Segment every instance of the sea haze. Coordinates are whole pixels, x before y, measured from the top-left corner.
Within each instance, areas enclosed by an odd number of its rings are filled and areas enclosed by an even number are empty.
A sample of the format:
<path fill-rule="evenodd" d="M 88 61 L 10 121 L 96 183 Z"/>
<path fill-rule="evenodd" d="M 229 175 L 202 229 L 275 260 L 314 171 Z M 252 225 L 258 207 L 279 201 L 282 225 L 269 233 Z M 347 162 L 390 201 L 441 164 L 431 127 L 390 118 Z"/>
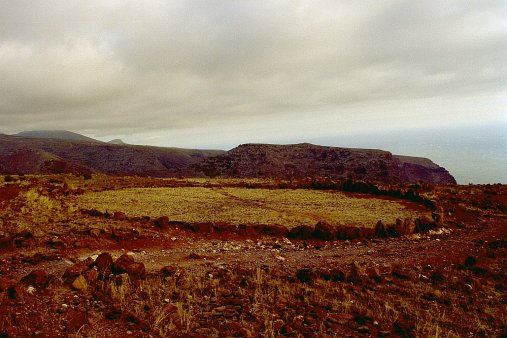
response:
<path fill-rule="evenodd" d="M 445 167 L 455 178 L 459 184 L 474 183 L 478 184 L 497 183 L 507 183 L 507 123 L 486 126 L 437 128 L 403 131 L 381 131 L 373 133 L 311 139 L 316 143 L 347 147 L 373 148 L 387 150 L 395 154 L 406 155 L 429 158 L 439 165 Z"/>

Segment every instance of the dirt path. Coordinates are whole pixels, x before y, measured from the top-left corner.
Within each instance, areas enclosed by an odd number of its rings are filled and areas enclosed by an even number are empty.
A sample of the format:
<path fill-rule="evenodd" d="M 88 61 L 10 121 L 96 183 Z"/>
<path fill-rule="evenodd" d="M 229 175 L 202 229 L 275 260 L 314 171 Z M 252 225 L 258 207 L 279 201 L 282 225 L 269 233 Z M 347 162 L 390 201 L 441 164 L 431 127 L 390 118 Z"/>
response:
<path fill-rule="evenodd" d="M 391 239 L 380 239 L 361 241 L 334 241 L 330 242 L 318 241 L 289 240 L 285 238 L 263 237 L 247 237 L 239 238 L 222 234 L 198 234 L 190 232 L 169 230 L 164 232 L 162 238 L 152 238 L 122 242 L 86 249 L 72 250 L 65 253 L 54 250 L 41 258 L 31 259 L 29 254 L 24 254 L 20 251 L 0 254 L 2 274 L 9 274 L 15 278 L 20 278 L 35 269 L 43 269 L 49 273 L 59 276 L 78 259 L 82 260 L 109 251 L 115 258 L 127 252 L 138 261 L 144 263 L 148 272 L 155 273 L 165 266 L 171 265 L 193 270 L 203 270 L 218 266 L 268 267 L 290 274 L 303 267 L 337 267 L 346 269 L 354 262 L 388 271 L 394 266 L 417 267 L 421 268 L 427 265 L 438 267 L 461 264 L 466 257 L 476 254 L 488 242 L 501 241 L 507 239 L 507 221 L 503 218 L 494 218 L 473 229 L 440 230 L 427 234 L 414 235 Z"/>

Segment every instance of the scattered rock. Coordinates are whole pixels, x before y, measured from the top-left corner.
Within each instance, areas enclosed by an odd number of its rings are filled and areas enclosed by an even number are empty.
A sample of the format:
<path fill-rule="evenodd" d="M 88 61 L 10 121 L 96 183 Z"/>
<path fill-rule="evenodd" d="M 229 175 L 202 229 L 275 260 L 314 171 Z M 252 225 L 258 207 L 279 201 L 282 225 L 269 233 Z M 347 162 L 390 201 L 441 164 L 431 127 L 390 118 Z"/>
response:
<path fill-rule="evenodd" d="M 13 243 L 15 247 L 20 248 L 27 247 L 31 247 L 35 245 L 35 241 L 34 237 L 32 233 L 28 231 L 23 231 L 13 236 Z"/>
<path fill-rule="evenodd" d="M 360 238 L 360 228 L 355 226 L 342 226 L 344 227 L 340 227 L 338 231 L 337 236 L 338 239 L 349 240 Z"/>
<path fill-rule="evenodd" d="M 319 271 L 319 277 L 325 280 L 328 280 L 336 282 L 341 281 L 345 281 L 347 276 L 345 272 L 339 268 L 334 267 L 336 268 L 323 269 Z"/>
<path fill-rule="evenodd" d="M 132 240 L 139 237 L 140 233 L 137 229 L 126 230 L 122 229 L 113 229 L 111 233 L 112 238 L 118 241 L 124 241 Z"/>
<path fill-rule="evenodd" d="M 401 231 L 402 231 L 402 225 L 399 223 L 401 222 L 398 218 L 397 220 L 397 224 L 388 224 L 386 227 L 386 232 L 388 237 L 396 238 L 401 236 L 402 235 L 398 232 Z"/>
<path fill-rule="evenodd" d="M 204 257 L 194 252 L 193 252 L 189 254 L 188 258 L 191 259 L 203 259 Z"/>
<path fill-rule="evenodd" d="M 264 234 L 269 235 L 267 236 L 286 237 L 289 232 L 289 231 L 285 226 L 277 224 L 266 224 L 262 232 Z"/>
<path fill-rule="evenodd" d="M 97 228 L 91 228 L 88 232 L 88 233 L 91 237 L 98 238 L 99 238 L 101 234 L 101 230 Z"/>
<path fill-rule="evenodd" d="M 186 275 L 186 271 L 182 268 L 180 267 L 168 266 L 164 266 L 160 271 L 161 276 L 166 277 L 172 277 L 176 279 L 180 279 Z"/>
<path fill-rule="evenodd" d="M 336 228 L 331 225 L 327 223 L 321 221 L 316 224 L 314 229 L 313 236 L 314 238 L 326 241 L 332 240 L 336 238 Z"/>
<path fill-rule="evenodd" d="M 125 213 L 117 211 L 118 212 L 114 212 L 113 218 L 116 220 L 126 220 L 127 218 L 125 214 Z"/>
<path fill-rule="evenodd" d="M 49 282 L 50 279 L 48 274 L 44 270 L 38 269 L 39 270 L 34 270 L 27 275 L 21 279 L 21 282 L 27 285 L 31 285 L 40 288 L 44 288 L 48 286 Z"/>
<path fill-rule="evenodd" d="M 310 268 L 301 268 L 296 272 L 296 276 L 299 281 L 303 283 L 309 283 L 315 278 L 315 274 L 314 273 Z"/>
<path fill-rule="evenodd" d="M 14 280 L 8 278 L 2 277 L 0 277 L 0 292 L 2 292 L 6 290 L 10 287 L 14 286 L 16 284 Z"/>
<path fill-rule="evenodd" d="M 57 249 L 62 249 L 66 247 L 66 243 L 61 239 L 58 237 L 56 236 L 47 242 L 50 247 Z"/>
<path fill-rule="evenodd" d="M 127 254 L 123 254 L 113 263 L 112 268 L 112 273 L 116 275 L 121 275 L 119 274 L 127 273 L 132 280 L 144 279 L 146 276 L 145 267 L 143 263 L 139 262 L 135 262 L 133 257 Z"/>
<path fill-rule="evenodd" d="M 86 291 L 88 287 L 88 283 L 83 275 L 80 275 L 73 281 L 71 286 L 75 289 L 79 291 L 84 292 Z"/>
<path fill-rule="evenodd" d="M 168 228 L 169 226 L 169 219 L 167 216 L 163 216 L 161 217 L 160 217 L 154 221 L 154 225 L 159 228 Z"/>
<path fill-rule="evenodd" d="M 112 273 L 116 275 L 126 273 L 129 265 L 135 262 L 134 258 L 131 255 L 123 254 L 112 264 Z"/>
<path fill-rule="evenodd" d="M 474 256 L 469 256 L 465 259 L 464 264 L 464 266 L 468 268 L 474 266 L 477 262 L 477 258 Z"/>
<path fill-rule="evenodd" d="M 112 270 L 113 260 L 112 256 L 109 253 L 105 252 L 99 255 L 96 259 L 94 263 L 98 270 L 99 276 L 101 278 L 103 278 L 111 274 Z"/>
<path fill-rule="evenodd" d="M 312 238 L 313 233 L 314 229 L 312 227 L 304 225 L 300 225 L 302 226 L 297 226 L 293 228 L 288 232 L 287 237 L 291 238 L 300 239 L 308 239 Z"/>
<path fill-rule="evenodd" d="M 88 238 L 86 239 L 78 240 L 73 243 L 73 246 L 76 248 L 90 248 L 95 244 L 94 240 Z"/>
<path fill-rule="evenodd" d="M 415 222 L 415 227 L 414 231 L 417 232 L 427 232 L 432 229 L 438 226 L 436 222 L 433 220 L 425 216 L 416 219 Z"/>
<path fill-rule="evenodd" d="M 441 283 L 445 278 L 442 272 L 438 271 L 434 271 L 430 276 L 430 279 L 433 283 L 438 284 L 436 283 Z"/>
<path fill-rule="evenodd" d="M 101 212 L 96 209 L 92 209 L 90 210 L 83 210 L 83 213 L 87 213 L 89 215 L 93 217 L 100 217 L 104 215 L 105 214 Z"/>
<path fill-rule="evenodd" d="M 94 284 L 98 281 L 99 277 L 99 273 L 97 269 L 95 267 L 92 269 L 87 270 L 82 274 L 83 276 L 89 284 Z"/>
<path fill-rule="evenodd" d="M 31 285 L 29 285 L 26 290 L 27 293 L 31 295 L 32 295 L 36 292 L 36 288 Z"/>
<path fill-rule="evenodd" d="M 484 264 L 475 264 L 475 265 L 469 268 L 474 274 L 481 276 L 487 275 L 490 269 L 490 268 L 488 265 Z"/>
<path fill-rule="evenodd" d="M 13 243 L 13 239 L 4 232 L 2 231 L 0 231 L 0 249 L 2 248 L 6 248 L 10 247 Z"/>
<path fill-rule="evenodd" d="M 416 233 L 415 232 L 416 226 L 415 222 L 411 219 L 405 219 L 404 222 L 404 235 L 408 235 Z"/>
<path fill-rule="evenodd" d="M 241 224 L 237 226 L 237 230 L 241 233 L 248 235 L 254 236 L 259 235 L 262 233 L 265 227 L 265 224 Z"/>
<path fill-rule="evenodd" d="M 23 296 L 22 297 L 23 291 L 19 285 L 15 284 L 8 287 L 7 286 L 6 292 L 9 298 L 9 299 L 14 300 L 21 302 L 22 302 Z"/>
<path fill-rule="evenodd" d="M 172 266 L 163 266 L 160 271 L 160 275 L 163 277 L 170 277 L 174 275 L 176 273 L 177 269 L 176 267 Z"/>
<path fill-rule="evenodd" d="M 387 237 L 387 232 L 384 225 L 382 221 L 379 220 L 376 225 L 374 230 L 377 237 Z"/>
<path fill-rule="evenodd" d="M 66 269 L 63 276 L 64 281 L 69 284 L 71 283 L 79 276 L 85 271 L 88 269 L 88 265 L 87 265 L 81 261 L 78 261 L 78 262 L 71 266 Z"/>
<path fill-rule="evenodd" d="M 376 237 L 376 232 L 374 228 L 360 227 L 359 230 L 359 238 L 366 239 L 371 239 Z"/>
<path fill-rule="evenodd" d="M 411 277 L 411 273 L 409 269 L 405 267 L 399 266 L 394 266 L 392 272 L 392 276 L 402 280 L 409 280 Z"/>
<path fill-rule="evenodd" d="M 190 224 L 182 222 L 178 222 L 180 224 L 176 225 L 182 229 L 190 230 L 194 232 L 205 233 L 211 233 L 215 231 L 216 230 L 220 232 L 221 231 L 225 231 L 225 224 L 221 223 L 217 224 L 215 224 L 211 222 L 204 222 L 194 223 Z"/>

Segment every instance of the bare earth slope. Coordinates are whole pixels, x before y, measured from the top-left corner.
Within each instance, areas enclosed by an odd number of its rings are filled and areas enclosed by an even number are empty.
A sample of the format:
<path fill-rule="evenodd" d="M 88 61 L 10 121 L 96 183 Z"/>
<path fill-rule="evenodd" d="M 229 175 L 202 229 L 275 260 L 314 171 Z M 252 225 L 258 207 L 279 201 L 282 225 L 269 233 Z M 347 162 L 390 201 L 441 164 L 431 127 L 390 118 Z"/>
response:
<path fill-rule="evenodd" d="M 207 157 L 221 154 L 223 151 L 205 150 L 195 150 L 175 148 L 168 148 L 100 143 L 96 141 L 74 141 L 54 139 L 25 138 L 16 136 L 0 135 L 0 172 L 8 174 L 21 173 L 25 174 L 46 173 L 88 173 L 95 172 L 116 175 L 133 175 L 166 177 L 186 174 L 188 166 Z"/>
<path fill-rule="evenodd" d="M 237 177 L 255 178 L 260 177 L 289 178 L 299 178 L 321 176 L 326 176 L 335 179 L 349 178 L 389 182 L 395 181 L 404 182 L 456 183 L 455 179 L 444 169 L 427 159 L 394 155 L 389 152 L 380 150 L 328 147 L 304 143 L 291 145 L 245 144 L 233 149 L 225 154 L 214 157 L 208 158 L 195 165 L 196 170 L 208 176 Z"/>

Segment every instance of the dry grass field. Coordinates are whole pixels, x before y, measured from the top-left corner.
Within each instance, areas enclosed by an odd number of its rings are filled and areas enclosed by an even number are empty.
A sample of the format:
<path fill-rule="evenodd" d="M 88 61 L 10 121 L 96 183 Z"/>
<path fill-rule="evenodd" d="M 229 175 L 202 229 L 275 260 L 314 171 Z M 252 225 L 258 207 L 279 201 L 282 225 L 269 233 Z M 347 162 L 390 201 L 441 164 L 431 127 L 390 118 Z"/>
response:
<path fill-rule="evenodd" d="M 89 193 L 79 196 L 76 202 L 79 208 L 113 212 L 118 211 L 124 212 L 129 216 L 147 216 L 154 217 L 167 216 L 172 220 L 188 222 L 215 222 L 220 221 L 235 224 L 251 223 L 268 224 L 280 224 L 290 227 L 301 225 L 313 225 L 320 220 L 333 224 L 351 224 L 372 227 L 380 220 L 393 224 L 396 219 L 416 218 L 422 215 L 430 216 L 430 212 L 414 204 L 383 198 L 358 198 L 358 196 L 335 191 L 320 191 L 301 189 L 261 189 L 206 187 L 178 187 L 176 188 L 137 188 Z"/>

